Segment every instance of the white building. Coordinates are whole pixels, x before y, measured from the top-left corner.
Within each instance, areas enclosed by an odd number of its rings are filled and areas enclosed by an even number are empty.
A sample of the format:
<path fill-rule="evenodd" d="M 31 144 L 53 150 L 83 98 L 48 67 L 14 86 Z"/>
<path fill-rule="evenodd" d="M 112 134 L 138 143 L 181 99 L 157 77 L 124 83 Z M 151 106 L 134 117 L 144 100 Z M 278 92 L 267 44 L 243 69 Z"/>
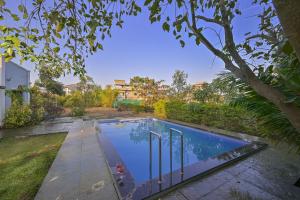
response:
<path fill-rule="evenodd" d="M 79 90 L 79 85 L 77 84 L 71 84 L 67 85 L 64 85 L 63 89 L 65 93 L 65 95 L 69 95 L 74 91 Z"/>
<path fill-rule="evenodd" d="M 29 87 L 30 85 L 30 71 L 20 66 L 13 62 L 8 62 L 7 64 L 4 60 L 4 58 L 0 57 L 0 126 L 4 125 L 3 124 L 3 120 L 5 115 L 5 111 L 11 106 L 11 100 L 9 96 L 5 95 L 5 90 L 15 90 L 19 88 L 20 86 Z M 30 96 L 28 92 L 23 92 L 22 95 L 24 103 L 29 103 L 30 101 Z"/>

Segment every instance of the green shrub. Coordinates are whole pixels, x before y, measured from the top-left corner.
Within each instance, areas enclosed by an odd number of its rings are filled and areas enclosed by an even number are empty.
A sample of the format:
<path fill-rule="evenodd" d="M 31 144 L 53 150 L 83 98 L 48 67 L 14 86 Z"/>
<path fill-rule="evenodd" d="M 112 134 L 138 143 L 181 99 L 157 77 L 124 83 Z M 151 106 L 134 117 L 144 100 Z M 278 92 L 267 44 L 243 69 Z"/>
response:
<path fill-rule="evenodd" d="M 85 92 L 83 95 L 84 100 L 85 102 L 85 106 L 88 107 L 97 107 L 102 106 L 102 92 L 101 88 L 94 88 L 93 90 Z"/>
<path fill-rule="evenodd" d="M 167 101 L 165 100 L 160 100 L 155 103 L 154 104 L 154 115 L 160 118 L 167 118 L 166 109 L 166 105 Z"/>
<path fill-rule="evenodd" d="M 210 104 L 192 103 L 186 103 L 178 101 L 171 101 L 167 102 L 161 100 L 155 104 L 154 108 L 155 110 L 154 114 L 158 117 L 172 119 L 187 122 L 206 125 L 209 126 L 228 130 L 240 132 L 245 132 L 256 135 L 258 132 L 258 128 L 256 119 L 252 113 L 248 112 L 244 109 L 240 107 L 235 107 L 223 104 L 221 105 Z"/>
<path fill-rule="evenodd" d="M 84 98 L 81 92 L 79 91 L 75 91 L 73 92 L 69 95 L 66 96 L 64 102 L 64 106 L 67 107 L 71 108 L 76 107 L 83 107 L 85 105 Z"/>
<path fill-rule="evenodd" d="M 45 111 L 44 107 L 45 99 L 41 92 L 39 91 L 37 87 L 32 87 L 30 90 L 30 97 L 31 95 L 30 102 L 30 108 L 32 111 L 31 122 L 32 120 L 33 124 L 36 124 L 43 120 L 45 116 Z"/>
<path fill-rule="evenodd" d="M 118 90 L 114 89 L 110 88 L 112 87 L 108 87 L 103 90 L 102 91 L 101 95 L 100 95 L 102 103 L 103 106 L 106 107 L 112 107 L 114 102 L 116 101 L 118 94 Z"/>
<path fill-rule="evenodd" d="M 71 115 L 74 116 L 83 116 L 85 113 L 85 108 L 83 107 L 73 107 L 71 111 Z"/>
<path fill-rule="evenodd" d="M 4 120 L 4 127 L 7 128 L 13 128 L 22 127 L 30 124 L 31 122 L 32 111 L 31 110 L 29 105 L 24 105 L 20 104 L 16 101 L 17 102 L 13 102 L 11 106 L 6 112 Z"/>
<path fill-rule="evenodd" d="M 45 114 L 48 119 L 50 118 L 54 118 L 60 115 L 63 111 L 63 106 L 60 104 L 59 103 L 56 98 L 57 98 L 57 95 L 47 94 L 44 97 L 46 100 L 44 104 Z"/>
<path fill-rule="evenodd" d="M 33 124 L 36 124 L 42 121 L 43 119 L 44 121 L 45 115 L 45 109 L 42 107 L 40 107 L 34 110 L 32 110 L 32 113 L 31 120 Z"/>

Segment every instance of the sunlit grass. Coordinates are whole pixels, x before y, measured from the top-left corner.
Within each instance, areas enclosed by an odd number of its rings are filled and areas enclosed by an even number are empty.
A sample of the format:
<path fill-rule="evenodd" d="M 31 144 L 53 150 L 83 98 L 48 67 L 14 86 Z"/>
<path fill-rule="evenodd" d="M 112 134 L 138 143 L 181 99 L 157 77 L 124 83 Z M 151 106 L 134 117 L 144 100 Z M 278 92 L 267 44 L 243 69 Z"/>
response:
<path fill-rule="evenodd" d="M 0 139 L 0 200 L 26 200 L 33 199 L 49 169 L 66 135 L 63 132 L 58 134 L 55 134 L 22 138 L 13 138 L 15 137 Z"/>

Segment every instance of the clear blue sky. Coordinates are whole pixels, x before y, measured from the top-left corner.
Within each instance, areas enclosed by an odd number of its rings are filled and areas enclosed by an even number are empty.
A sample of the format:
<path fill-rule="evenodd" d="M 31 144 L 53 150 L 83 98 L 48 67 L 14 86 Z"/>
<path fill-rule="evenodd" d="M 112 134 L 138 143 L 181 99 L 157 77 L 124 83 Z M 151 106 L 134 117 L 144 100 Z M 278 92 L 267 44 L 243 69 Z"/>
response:
<path fill-rule="evenodd" d="M 219 72 L 224 71 L 224 64 L 219 60 L 214 58 L 213 54 L 208 51 L 203 45 L 197 46 L 193 40 L 187 40 L 184 48 L 180 47 L 179 41 L 175 40 L 172 34 L 163 31 L 160 23 L 150 24 L 147 12 L 136 17 L 126 17 L 123 29 L 118 28 L 114 28 L 112 32 L 112 38 L 106 38 L 103 44 L 104 50 L 97 53 L 90 57 L 86 60 L 87 68 L 87 74 L 93 78 L 96 83 L 101 85 L 112 84 L 114 79 L 124 79 L 128 81 L 133 76 L 148 76 L 160 80 L 165 80 L 167 84 L 171 83 L 172 75 L 176 69 L 183 70 L 189 75 L 188 82 L 193 83 L 200 81 L 211 81 Z M 235 34 L 238 40 L 245 32 L 256 30 L 254 17 L 252 17 L 256 12 L 257 7 L 249 6 L 252 0 L 247 0 L 247 3 L 240 5 L 244 14 L 240 19 L 235 21 Z M 78 78 L 68 75 L 59 80 L 66 84 L 77 82 Z M 33 64 L 25 63 L 24 66 L 32 70 L 32 82 L 36 79 L 37 75 L 32 68 Z"/>

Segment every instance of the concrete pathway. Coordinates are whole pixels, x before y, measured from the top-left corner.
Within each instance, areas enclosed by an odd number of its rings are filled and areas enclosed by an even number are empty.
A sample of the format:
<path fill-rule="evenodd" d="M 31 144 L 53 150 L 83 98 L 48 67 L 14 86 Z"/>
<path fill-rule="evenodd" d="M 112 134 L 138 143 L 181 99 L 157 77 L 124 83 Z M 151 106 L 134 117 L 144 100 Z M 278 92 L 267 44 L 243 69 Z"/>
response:
<path fill-rule="evenodd" d="M 0 129 L 0 140 L 2 137 L 21 136 L 41 135 L 45 134 L 61 132 L 68 132 L 72 125 L 74 121 L 79 120 L 81 120 L 77 118 L 66 117 L 62 118 L 59 118 L 52 120 L 45 121 L 38 125 L 26 127 L 10 129 Z"/>
<path fill-rule="evenodd" d="M 42 185 L 35 198 L 37 200 L 48 200 L 75 199 L 90 200 L 97 199 L 118 200 L 117 195 L 111 179 L 110 174 L 106 165 L 105 159 L 98 142 L 95 132 L 94 121 L 77 121 L 71 128 L 48 173 L 48 174 L 44 180 Z"/>

